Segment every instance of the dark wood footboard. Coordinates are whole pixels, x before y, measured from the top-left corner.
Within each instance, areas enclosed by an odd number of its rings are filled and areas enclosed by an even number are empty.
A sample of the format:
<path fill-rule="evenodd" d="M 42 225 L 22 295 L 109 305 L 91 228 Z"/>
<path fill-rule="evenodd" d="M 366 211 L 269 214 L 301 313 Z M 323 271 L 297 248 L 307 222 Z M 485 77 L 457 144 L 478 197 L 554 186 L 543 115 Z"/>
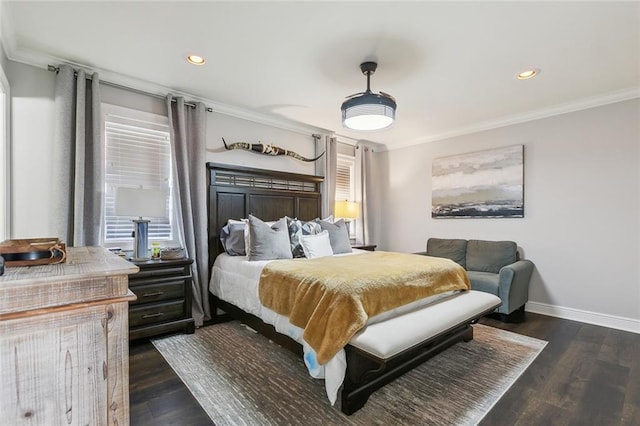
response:
<path fill-rule="evenodd" d="M 421 343 L 386 360 L 378 358 L 351 345 L 345 347 L 347 363 L 347 369 L 341 393 L 341 411 L 349 415 L 362 408 L 372 393 L 451 346 L 461 341 L 469 341 L 473 339 L 473 327 L 466 323 L 449 331 Z"/>

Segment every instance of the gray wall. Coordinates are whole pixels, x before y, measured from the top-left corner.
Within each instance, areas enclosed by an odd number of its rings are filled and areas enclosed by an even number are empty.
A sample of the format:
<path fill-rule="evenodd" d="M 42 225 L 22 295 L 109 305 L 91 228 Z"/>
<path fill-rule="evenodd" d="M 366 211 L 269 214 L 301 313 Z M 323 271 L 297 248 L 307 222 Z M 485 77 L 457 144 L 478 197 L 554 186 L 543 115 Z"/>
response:
<path fill-rule="evenodd" d="M 423 251 L 428 237 L 443 237 L 516 241 L 536 267 L 530 291 L 531 310 L 640 331 L 640 100 L 636 99 L 516 125 L 387 152 L 376 154 L 381 203 L 376 225 L 377 242 L 382 249 L 406 252 Z M 524 144 L 525 202 L 525 219 L 431 219 L 431 165 L 434 158 L 516 144 Z"/>

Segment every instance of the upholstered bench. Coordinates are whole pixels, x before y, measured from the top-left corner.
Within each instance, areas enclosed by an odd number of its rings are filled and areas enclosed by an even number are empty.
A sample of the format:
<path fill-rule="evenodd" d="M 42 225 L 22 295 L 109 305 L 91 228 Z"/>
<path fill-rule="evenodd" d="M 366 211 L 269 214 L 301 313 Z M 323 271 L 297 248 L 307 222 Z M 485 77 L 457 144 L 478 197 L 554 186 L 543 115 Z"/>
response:
<path fill-rule="evenodd" d="M 502 305 L 495 310 L 503 322 L 519 322 L 524 320 L 524 306 L 528 299 L 529 284 L 534 265 L 530 260 L 520 259 L 516 243 L 512 241 L 495 241 L 430 238 L 427 242 L 427 251 L 420 253 L 429 256 L 449 258 L 464 267 L 467 271 L 473 289 L 496 295 L 502 300 Z"/>

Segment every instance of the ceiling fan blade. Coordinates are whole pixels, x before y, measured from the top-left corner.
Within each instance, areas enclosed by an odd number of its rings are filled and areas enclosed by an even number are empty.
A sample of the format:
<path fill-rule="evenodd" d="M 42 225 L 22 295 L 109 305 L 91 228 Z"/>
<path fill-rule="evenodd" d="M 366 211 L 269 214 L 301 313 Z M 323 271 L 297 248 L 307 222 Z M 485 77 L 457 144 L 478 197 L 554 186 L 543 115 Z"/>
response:
<path fill-rule="evenodd" d="M 393 100 L 394 102 L 395 100 L 395 98 L 391 95 L 387 93 L 380 91 L 379 93 L 383 96 L 387 97 Z"/>
<path fill-rule="evenodd" d="M 360 93 L 356 93 L 346 96 L 345 99 L 349 99 L 365 94 L 365 92 L 358 92 Z"/>

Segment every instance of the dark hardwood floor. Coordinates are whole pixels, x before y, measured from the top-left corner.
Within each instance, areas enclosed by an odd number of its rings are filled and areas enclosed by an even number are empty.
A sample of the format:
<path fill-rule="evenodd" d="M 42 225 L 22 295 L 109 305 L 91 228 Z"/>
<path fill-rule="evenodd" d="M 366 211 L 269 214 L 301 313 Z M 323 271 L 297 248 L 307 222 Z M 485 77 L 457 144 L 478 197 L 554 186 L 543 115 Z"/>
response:
<path fill-rule="evenodd" d="M 506 324 L 484 317 L 481 323 L 549 341 L 545 349 L 525 372 L 484 418 L 480 425 L 640 425 L 640 335 L 531 313 L 526 313 L 526 322 L 518 324 Z M 130 350 L 130 397 L 132 425 L 212 425 L 211 421 L 188 390 L 150 342 L 132 343 Z"/>
<path fill-rule="evenodd" d="M 187 388 L 161 355 L 149 341 L 143 340 L 130 344 L 130 421 L 132 426 L 152 425 L 156 426 L 165 425 L 213 425 L 213 423 Z"/>

